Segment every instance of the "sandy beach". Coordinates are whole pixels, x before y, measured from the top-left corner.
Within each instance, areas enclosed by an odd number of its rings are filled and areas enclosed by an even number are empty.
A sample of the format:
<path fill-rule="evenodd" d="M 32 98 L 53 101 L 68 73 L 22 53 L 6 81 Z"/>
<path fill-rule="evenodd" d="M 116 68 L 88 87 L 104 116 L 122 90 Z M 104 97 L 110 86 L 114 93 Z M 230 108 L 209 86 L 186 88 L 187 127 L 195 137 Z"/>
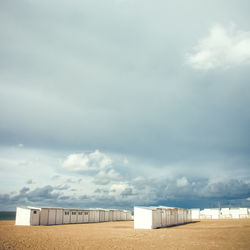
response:
<path fill-rule="evenodd" d="M 209 220 L 174 227 L 151 230 L 133 230 L 133 221 L 125 222 L 111 222 L 91 224 L 78 224 L 51 226 L 15 226 L 13 221 L 0 221 L 0 249 L 93 249 L 250 249 L 250 220 Z"/>

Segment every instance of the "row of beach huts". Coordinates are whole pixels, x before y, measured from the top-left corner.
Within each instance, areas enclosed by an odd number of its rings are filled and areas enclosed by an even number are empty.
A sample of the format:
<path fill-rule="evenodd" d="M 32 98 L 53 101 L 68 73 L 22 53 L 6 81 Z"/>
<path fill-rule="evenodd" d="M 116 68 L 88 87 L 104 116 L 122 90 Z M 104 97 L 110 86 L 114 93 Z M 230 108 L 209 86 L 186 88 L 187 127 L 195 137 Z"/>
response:
<path fill-rule="evenodd" d="M 88 223 L 93 223 L 113 221 L 127 221 L 132 220 L 132 216 L 131 212 L 127 210 L 109 209 L 75 209 L 53 208 L 47 208 L 43 207 L 41 208 L 35 207 L 31 207 L 17 207 L 16 212 L 16 225 L 58 225 L 65 224 Z"/>
<path fill-rule="evenodd" d="M 198 209 L 189 209 L 161 206 L 149 206 L 151 207 L 136 206 L 134 209 L 134 217 L 131 212 L 132 211 L 115 209 L 77 209 L 34 207 L 17 207 L 16 212 L 16 225 L 59 225 L 64 224 L 87 223 L 92 223 L 116 221 L 129 221 L 134 219 L 134 229 L 151 229 L 171 226 L 184 224 L 192 222 L 193 220 L 212 219 L 243 219 L 250 218 L 250 208 L 207 208 L 202 210 Z"/>
<path fill-rule="evenodd" d="M 207 208 L 202 210 L 198 209 L 192 209 L 192 219 L 196 220 L 209 219 L 250 219 L 250 208 Z"/>
<path fill-rule="evenodd" d="M 134 228 L 137 229 L 152 229 L 165 227 L 184 224 L 192 222 L 192 210 L 190 209 L 177 208 L 171 207 L 160 206 L 156 207 L 134 207 Z"/>

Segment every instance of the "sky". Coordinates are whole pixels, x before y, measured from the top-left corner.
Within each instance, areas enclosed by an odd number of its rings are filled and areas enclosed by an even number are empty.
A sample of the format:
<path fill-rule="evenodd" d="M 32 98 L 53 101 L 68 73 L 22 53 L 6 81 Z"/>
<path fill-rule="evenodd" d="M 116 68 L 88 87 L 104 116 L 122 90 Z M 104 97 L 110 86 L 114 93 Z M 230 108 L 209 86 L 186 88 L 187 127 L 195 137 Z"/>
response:
<path fill-rule="evenodd" d="M 136 205 L 167 205 L 187 208 L 222 207 L 250 207 L 250 20 L 249 16 L 250 2 L 246 0 L 210 0 L 171 1 L 167 0 L 108 0 L 104 1 L 88 0 L 59 1 L 17 0 L 0 0 L 0 206 L 0 210 L 15 210 L 16 206 L 49 206 L 79 208 L 99 207 L 132 209 Z"/>

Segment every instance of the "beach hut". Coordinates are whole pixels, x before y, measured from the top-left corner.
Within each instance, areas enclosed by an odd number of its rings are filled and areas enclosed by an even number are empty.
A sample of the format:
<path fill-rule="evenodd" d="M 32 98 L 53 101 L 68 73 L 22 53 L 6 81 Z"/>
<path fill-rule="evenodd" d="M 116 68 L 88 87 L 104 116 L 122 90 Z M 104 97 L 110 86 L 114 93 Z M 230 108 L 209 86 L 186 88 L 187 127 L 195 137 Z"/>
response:
<path fill-rule="evenodd" d="M 70 210 L 68 209 L 63 209 L 63 224 L 69 224 L 71 220 L 70 217 L 71 217 L 70 212 Z"/>
<path fill-rule="evenodd" d="M 244 219 L 248 218 L 248 208 L 239 208 L 239 217 L 240 219 Z"/>
<path fill-rule="evenodd" d="M 134 228 L 137 229 L 151 229 L 169 226 L 176 225 L 178 225 L 186 223 L 191 222 L 191 210 L 179 208 L 165 207 L 134 207 Z"/>
<path fill-rule="evenodd" d="M 95 223 L 100 222 L 100 211 L 98 210 L 94 210 L 94 221 Z"/>
<path fill-rule="evenodd" d="M 63 224 L 63 209 L 57 208 L 56 211 L 56 219 L 55 223 L 56 225 L 60 225 Z"/>
<path fill-rule="evenodd" d="M 153 219 L 153 209 L 148 207 L 134 207 L 134 228 L 137 229 L 153 229 L 152 221 Z"/>
<path fill-rule="evenodd" d="M 125 210 L 121 210 L 120 213 L 120 220 L 122 221 L 126 221 L 126 211 Z"/>
<path fill-rule="evenodd" d="M 166 209 L 165 213 L 166 211 L 166 215 L 167 225 L 165 226 L 170 226 L 171 225 L 170 222 L 170 211 L 171 213 L 170 209 Z"/>
<path fill-rule="evenodd" d="M 117 221 L 120 221 L 121 219 L 121 210 L 117 210 Z"/>
<path fill-rule="evenodd" d="M 78 210 L 77 213 L 77 223 L 83 223 L 84 221 L 84 212 L 82 210 Z"/>
<path fill-rule="evenodd" d="M 99 210 L 99 220 L 100 222 L 104 222 L 105 220 L 105 211 L 103 210 Z"/>
<path fill-rule="evenodd" d="M 109 217 L 108 221 L 113 221 L 113 211 L 111 210 L 107 211 L 109 212 Z"/>
<path fill-rule="evenodd" d="M 40 208 L 30 207 L 17 207 L 16 210 L 16 220 L 15 224 L 18 225 L 39 225 L 40 223 Z"/>
<path fill-rule="evenodd" d="M 111 211 L 110 209 L 110 221 L 116 221 L 117 219 L 117 215 L 116 210 L 112 209 Z"/>
<path fill-rule="evenodd" d="M 195 220 L 201 219 L 200 218 L 200 209 L 198 208 L 195 208 L 191 209 L 191 218 Z"/>
<path fill-rule="evenodd" d="M 48 225 L 48 219 L 49 209 L 47 208 L 41 208 L 40 215 L 40 225 Z"/>
<path fill-rule="evenodd" d="M 188 222 L 192 222 L 192 210 L 190 209 L 188 209 Z"/>
<path fill-rule="evenodd" d="M 56 211 L 58 211 L 54 208 L 48 208 L 48 225 L 55 225 L 56 223 Z"/>
<path fill-rule="evenodd" d="M 230 209 L 228 208 L 221 208 L 220 215 L 220 219 L 231 219 L 232 217 L 232 215 L 230 213 Z"/>
<path fill-rule="evenodd" d="M 203 219 L 219 219 L 220 217 L 220 209 L 218 208 L 207 208 L 205 209 L 200 211 L 200 218 Z"/>
<path fill-rule="evenodd" d="M 162 219 L 161 217 L 162 223 L 161 221 L 162 227 L 166 227 L 167 225 L 167 209 L 162 209 L 161 211 L 161 215 Z"/>
<path fill-rule="evenodd" d="M 230 213 L 232 217 L 232 219 L 239 219 L 240 217 L 240 213 L 239 208 L 231 208 L 230 211 Z"/>
<path fill-rule="evenodd" d="M 83 223 L 88 223 L 89 221 L 89 216 L 90 212 L 88 210 L 84 210 L 86 211 L 83 211 Z"/>
<path fill-rule="evenodd" d="M 105 210 L 104 219 L 105 222 L 108 222 L 109 220 L 109 210 Z"/>
<path fill-rule="evenodd" d="M 89 221 L 87 221 L 91 223 L 95 222 L 95 211 L 93 210 L 89 210 L 89 219 L 88 217 Z"/>
<path fill-rule="evenodd" d="M 132 220 L 132 215 L 130 211 L 126 211 L 126 220 L 128 221 Z"/>
<path fill-rule="evenodd" d="M 70 223 L 72 224 L 77 223 L 77 210 L 72 210 L 71 208 L 70 213 Z"/>

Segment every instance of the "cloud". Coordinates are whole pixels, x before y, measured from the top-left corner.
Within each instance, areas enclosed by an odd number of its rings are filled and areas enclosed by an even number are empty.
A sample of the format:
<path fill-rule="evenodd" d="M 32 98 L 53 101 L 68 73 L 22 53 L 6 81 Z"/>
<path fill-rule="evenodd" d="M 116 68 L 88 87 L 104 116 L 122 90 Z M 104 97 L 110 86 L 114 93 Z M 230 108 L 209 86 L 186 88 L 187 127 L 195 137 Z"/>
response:
<path fill-rule="evenodd" d="M 94 171 L 103 169 L 110 168 L 112 164 L 112 161 L 110 157 L 109 157 L 105 154 L 97 150 L 91 153 L 72 154 L 68 156 L 66 160 L 63 161 L 62 166 L 64 168 L 71 171 Z"/>
<path fill-rule="evenodd" d="M 217 68 L 227 68 L 243 64 L 250 62 L 250 32 L 248 31 L 236 30 L 236 26 L 226 27 L 219 24 L 215 24 L 210 30 L 208 36 L 199 40 L 197 45 L 193 48 L 193 52 L 187 55 L 186 59 L 188 64 L 194 68 L 200 70 L 207 70 Z"/>
<path fill-rule="evenodd" d="M 177 187 L 183 187 L 188 185 L 188 181 L 186 177 L 182 177 L 182 178 L 176 180 Z"/>
<path fill-rule="evenodd" d="M 98 185 L 106 185 L 110 183 L 112 181 L 117 181 L 121 179 L 121 178 L 120 174 L 113 169 L 109 169 L 111 170 L 101 170 L 94 178 L 94 183 Z"/>
<path fill-rule="evenodd" d="M 25 183 L 28 184 L 34 184 L 34 181 L 31 179 L 30 179 Z"/>
<path fill-rule="evenodd" d="M 211 206 L 217 206 L 219 201 L 223 205 L 228 206 L 231 204 L 235 206 L 245 205 L 250 205 L 249 201 L 250 193 L 250 185 L 249 181 L 238 180 L 234 179 L 217 181 L 209 180 L 208 179 L 187 181 L 186 177 L 182 177 L 176 180 L 177 179 L 149 179 L 137 178 L 131 181 L 120 181 L 105 187 L 94 189 L 92 193 L 87 194 L 85 193 L 77 192 L 78 187 L 72 189 L 69 185 L 60 185 L 56 186 L 48 185 L 32 189 L 25 187 L 21 188 L 17 194 L 9 194 L 11 193 L 0 194 L 0 209 L 13 209 L 17 206 L 23 205 L 44 206 L 78 207 L 82 208 L 86 207 L 120 207 L 132 209 L 133 205 L 151 205 L 156 204 L 186 207 L 193 207 L 198 200 L 198 207 Z"/>

